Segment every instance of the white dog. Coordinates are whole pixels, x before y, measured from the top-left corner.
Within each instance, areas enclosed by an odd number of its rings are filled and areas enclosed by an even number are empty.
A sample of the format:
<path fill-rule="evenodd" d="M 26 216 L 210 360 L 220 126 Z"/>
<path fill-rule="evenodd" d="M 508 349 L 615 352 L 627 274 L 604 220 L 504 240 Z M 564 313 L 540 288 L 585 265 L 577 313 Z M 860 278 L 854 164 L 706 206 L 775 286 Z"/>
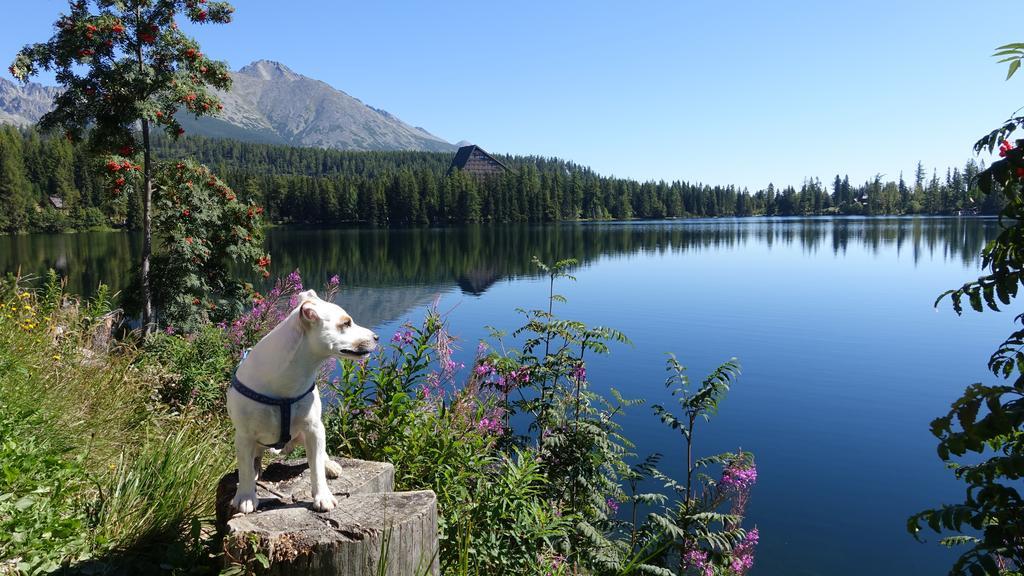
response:
<path fill-rule="evenodd" d="M 321 400 L 314 381 L 321 364 L 331 357 L 357 360 L 376 349 L 378 336 L 368 329 L 357 325 L 341 307 L 319 298 L 313 290 L 300 293 L 301 304 L 276 327 L 255 345 L 239 365 L 227 394 L 227 408 L 235 429 L 239 482 L 232 506 L 242 514 L 257 510 L 256 480 L 260 472 L 260 460 L 265 449 L 272 448 L 288 452 L 300 442 L 304 445 L 310 469 L 313 508 L 318 511 L 329 511 L 338 504 L 327 483 L 327 472 L 334 478 L 340 473 L 340 466 L 327 458 L 325 433 L 321 418 Z"/>

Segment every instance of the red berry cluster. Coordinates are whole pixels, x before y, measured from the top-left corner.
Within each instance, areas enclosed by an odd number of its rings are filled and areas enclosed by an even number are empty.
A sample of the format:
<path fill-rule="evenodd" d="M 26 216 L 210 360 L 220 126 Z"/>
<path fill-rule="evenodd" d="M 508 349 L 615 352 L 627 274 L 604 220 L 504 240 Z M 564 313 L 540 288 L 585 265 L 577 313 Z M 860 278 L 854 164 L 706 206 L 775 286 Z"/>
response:
<path fill-rule="evenodd" d="M 112 159 L 105 163 L 105 167 L 109 175 L 113 178 L 112 182 L 111 193 L 116 196 L 120 194 L 127 181 L 125 177 L 120 173 L 137 172 L 142 170 L 142 166 L 134 164 L 128 160 L 119 161 Z"/>
<path fill-rule="evenodd" d="M 58 27 L 70 34 L 81 34 L 87 44 L 92 44 L 81 48 L 77 52 L 77 56 L 80 60 L 98 55 L 97 49 L 102 50 L 101 46 L 105 46 L 108 50 L 114 46 L 114 38 L 122 35 L 126 30 L 123 24 L 119 19 L 106 15 L 86 20 L 82 18 L 76 20 L 67 16 L 58 22 Z"/>
<path fill-rule="evenodd" d="M 1022 152 L 1020 148 L 1015 148 L 1013 144 L 1007 140 L 1001 140 L 999 147 L 999 156 L 1005 158 L 1011 156 L 1008 160 L 1014 163 L 1020 162 L 1022 159 Z M 1019 178 L 1024 179 L 1024 166 L 1017 165 L 1014 170 L 1014 174 Z"/>
<path fill-rule="evenodd" d="M 110 160 L 105 165 L 109 172 L 114 173 L 121 170 L 130 171 L 138 171 L 142 169 L 141 165 L 136 165 L 127 160 L 120 162 L 114 160 Z"/>

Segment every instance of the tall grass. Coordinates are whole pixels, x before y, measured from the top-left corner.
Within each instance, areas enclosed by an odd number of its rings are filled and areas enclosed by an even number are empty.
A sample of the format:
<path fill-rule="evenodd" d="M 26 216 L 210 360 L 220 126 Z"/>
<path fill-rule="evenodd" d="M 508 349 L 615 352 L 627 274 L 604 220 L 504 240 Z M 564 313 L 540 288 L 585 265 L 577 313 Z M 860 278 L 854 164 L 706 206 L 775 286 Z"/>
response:
<path fill-rule="evenodd" d="M 188 408 L 174 412 L 159 400 L 160 392 L 176 376 L 128 344 L 111 351 L 89 349 L 100 311 L 88 305 L 67 304 L 52 280 L 39 295 L 6 285 L 0 314 L 0 484 L 0 530 L 10 535 L 0 537 L 0 568 L 25 573 L 47 572 L 60 568 L 105 573 L 147 573 L 161 565 L 179 573 L 208 571 L 213 564 L 199 534 L 213 513 L 215 484 L 232 464 L 227 430 L 222 420 Z"/>

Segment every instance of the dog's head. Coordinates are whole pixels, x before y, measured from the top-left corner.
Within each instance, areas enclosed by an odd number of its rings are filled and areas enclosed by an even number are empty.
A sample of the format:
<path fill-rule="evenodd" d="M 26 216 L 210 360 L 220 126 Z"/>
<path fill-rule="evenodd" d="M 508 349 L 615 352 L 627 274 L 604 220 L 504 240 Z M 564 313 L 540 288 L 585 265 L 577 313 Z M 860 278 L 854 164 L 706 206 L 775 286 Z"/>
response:
<path fill-rule="evenodd" d="M 320 299 L 312 289 L 300 294 L 301 303 L 298 312 L 299 319 L 311 347 L 326 357 L 334 356 L 339 358 L 358 359 L 366 356 L 376 348 L 379 337 L 372 331 L 356 324 L 352 318 L 338 305 Z"/>

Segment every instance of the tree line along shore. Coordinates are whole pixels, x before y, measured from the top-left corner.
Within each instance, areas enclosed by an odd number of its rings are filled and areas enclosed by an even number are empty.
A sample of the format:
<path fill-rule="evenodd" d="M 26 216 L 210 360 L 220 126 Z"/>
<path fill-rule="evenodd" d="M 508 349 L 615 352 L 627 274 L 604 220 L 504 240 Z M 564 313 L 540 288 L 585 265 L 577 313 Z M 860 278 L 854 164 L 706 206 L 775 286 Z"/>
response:
<path fill-rule="evenodd" d="M 984 194 L 976 184 L 980 167 L 972 158 L 965 165 L 929 174 L 920 162 L 909 177 L 885 182 L 881 176 L 853 185 L 848 177 L 837 175 L 829 185 L 810 177 L 800 187 L 770 185 L 753 192 L 733 186 L 715 186 L 694 182 L 639 181 L 598 175 L 591 169 L 562 159 L 533 156 L 498 156 L 508 168 L 503 174 L 481 179 L 450 168 L 451 153 L 398 151 L 344 151 L 262 144 L 191 136 L 177 141 L 157 137 L 154 150 L 161 158 L 193 158 L 211 167 L 245 200 L 265 206 L 269 222 L 280 224 L 355 224 L 381 226 L 452 225 L 481 222 L 503 223 L 739 216 L 785 216 L 831 214 L 878 215 L 929 214 L 939 215 L 996 214 L 1004 207 L 1003 194 Z M 102 168 L 84 144 L 77 144 L 30 129 L 0 126 L 0 199 L 7 209 L 0 215 L 0 231 L 7 233 L 141 227 L 141 205 L 137 197 L 115 198 L 106 187 Z"/>

